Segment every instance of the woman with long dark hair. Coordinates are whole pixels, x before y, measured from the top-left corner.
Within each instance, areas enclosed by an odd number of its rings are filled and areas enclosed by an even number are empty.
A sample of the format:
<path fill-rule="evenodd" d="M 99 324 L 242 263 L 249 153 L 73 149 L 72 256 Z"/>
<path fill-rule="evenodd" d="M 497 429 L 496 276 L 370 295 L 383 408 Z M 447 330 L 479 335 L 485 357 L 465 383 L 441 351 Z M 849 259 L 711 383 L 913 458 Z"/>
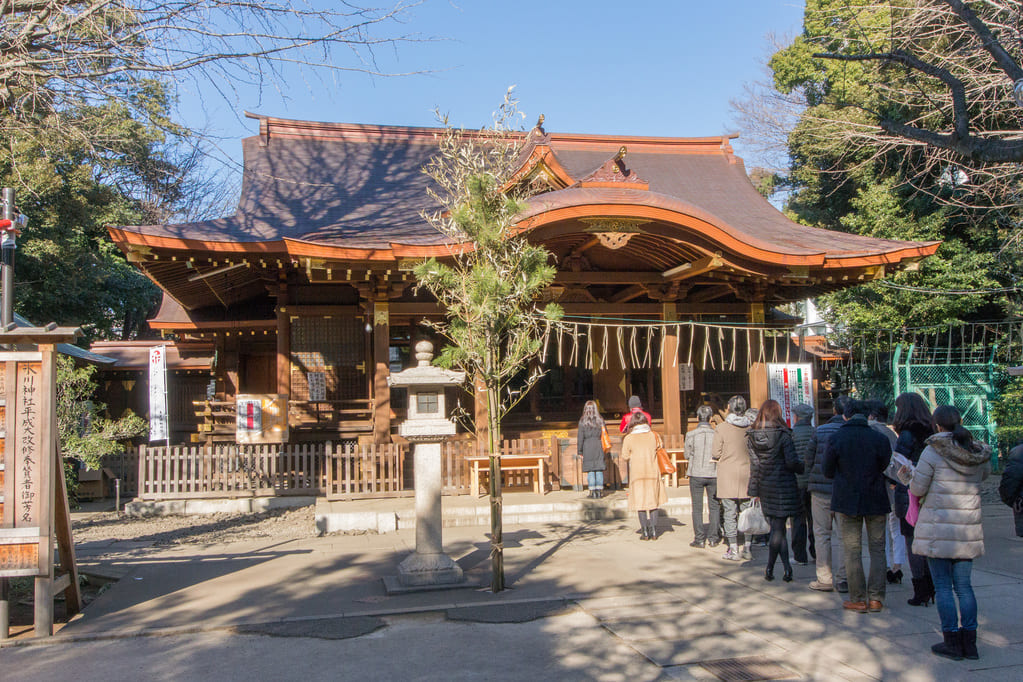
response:
<path fill-rule="evenodd" d="M 595 401 L 591 400 L 585 403 L 582 414 L 578 424 L 577 441 L 577 452 L 582 460 L 582 469 L 587 475 L 588 481 L 589 497 L 598 499 L 601 497 L 604 485 L 605 453 L 602 443 L 602 434 L 605 429 L 605 423 L 600 415 Z"/>
<path fill-rule="evenodd" d="M 916 525 L 913 552 L 927 558 L 936 591 L 936 600 L 944 641 L 931 647 L 934 654 L 958 660 L 963 657 L 974 660 L 979 658 L 976 641 L 977 629 L 977 604 L 971 583 L 972 561 L 984 553 L 980 484 L 991 473 L 990 447 L 975 441 L 961 423 L 961 415 L 955 407 L 946 405 L 936 408 L 933 418 L 937 433 L 928 438 L 913 474 L 909 489 L 911 493 L 922 500 Z"/>
<path fill-rule="evenodd" d="M 769 551 L 764 580 L 773 581 L 775 562 L 780 555 L 784 570 L 783 581 L 792 582 L 792 569 L 789 558 L 786 530 L 786 521 L 803 513 L 802 501 L 795 474 L 803 472 L 804 466 L 795 449 L 790 430 L 785 423 L 781 406 L 776 400 L 767 400 L 761 406 L 755 421 L 747 433 L 747 439 L 751 461 L 751 469 L 748 494 L 751 498 L 759 498 L 763 512 L 771 527 L 768 545 Z"/>
<path fill-rule="evenodd" d="M 931 414 L 927 404 L 919 394 L 907 392 L 899 395 L 895 400 L 896 412 L 892 425 L 899 437 L 894 450 L 908 459 L 915 465 L 918 461 L 926 445 L 926 441 L 934 432 Z M 914 527 L 905 521 L 909 505 L 908 488 L 900 482 L 896 482 L 894 497 L 895 512 L 900 520 L 901 531 L 906 543 L 912 579 L 914 594 L 907 602 L 911 606 L 927 605 L 934 601 L 935 591 L 926 558 L 913 552 Z"/>
<path fill-rule="evenodd" d="M 641 540 L 657 540 L 656 526 L 659 507 L 667 502 L 667 492 L 662 480 L 656 457 L 657 436 L 651 429 L 647 416 L 641 412 L 636 412 L 631 417 L 627 427 L 627 434 L 622 443 L 621 460 L 629 463 L 629 489 L 628 500 L 629 510 L 637 512 L 641 526 Z"/>

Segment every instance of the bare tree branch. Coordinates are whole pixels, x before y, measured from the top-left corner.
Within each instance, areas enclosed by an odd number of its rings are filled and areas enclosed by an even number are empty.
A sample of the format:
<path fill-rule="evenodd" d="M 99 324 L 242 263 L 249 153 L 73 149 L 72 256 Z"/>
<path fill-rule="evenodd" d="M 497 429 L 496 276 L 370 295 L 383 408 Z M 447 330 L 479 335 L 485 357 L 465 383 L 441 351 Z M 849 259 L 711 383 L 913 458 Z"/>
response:
<path fill-rule="evenodd" d="M 148 81 L 157 80 L 170 92 L 184 76 L 212 83 L 222 92 L 238 82 L 271 83 L 282 81 L 283 67 L 297 65 L 321 71 L 366 73 L 379 76 L 399 75 L 378 66 L 375 49 L 423 40 L 402 26 L 419 0 L 387 0 L 395 4 L 378 8 L 343 2 L 327 4 L 321 0 L 270 0 L 261 3 L 242 0 L 0 0 L 0 112 L 0 130 L 6 133 L 59 128 L 101 149 L 104 137 L 77 120 L 74 112 L 106 102 L 121 102 L 126 108 L 126 114 L 144 119 L 148 116 L 144 94 Z"/>

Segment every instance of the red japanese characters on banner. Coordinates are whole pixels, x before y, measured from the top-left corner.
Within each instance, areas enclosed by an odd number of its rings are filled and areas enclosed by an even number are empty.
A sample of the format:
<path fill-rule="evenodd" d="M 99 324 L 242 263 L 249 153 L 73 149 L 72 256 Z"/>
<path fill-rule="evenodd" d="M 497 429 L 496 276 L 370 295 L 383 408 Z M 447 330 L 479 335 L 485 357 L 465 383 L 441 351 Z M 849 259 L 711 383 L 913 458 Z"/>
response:
<path fill-rule="evenodd" d="M 780 403 L 786 423 L 791 426 L 793 422 L 793 409 L 800 404 L 807 404 L 813 406 L 813 388 L 812 365 L 807 363 L 794 363 L 790 364 L 774 363 L 767 363 L 769 397 Z"/>

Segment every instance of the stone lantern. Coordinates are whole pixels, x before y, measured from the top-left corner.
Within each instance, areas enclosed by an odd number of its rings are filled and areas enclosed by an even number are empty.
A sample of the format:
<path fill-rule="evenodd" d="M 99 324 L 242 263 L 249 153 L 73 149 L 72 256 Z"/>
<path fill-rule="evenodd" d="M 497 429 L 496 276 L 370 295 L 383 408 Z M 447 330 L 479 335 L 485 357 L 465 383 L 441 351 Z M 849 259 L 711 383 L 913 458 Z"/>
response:
<path fill-rule="evenodd" d="M 452 587 L 464 584 L 463 572 L 456 562 L 443 552 L 442 544 L 441 471 L 441 442 L 456 432 L 455 424 L 446 417 L 445 387 L 462 384 L 466 374 L 432 366 L 433 344 L 427 340 L 421 340 L 415 344 L 416 366 L 388 376 L 388 384 L 392 387 L 406 387 L 408 391 L 408 418 L 399 426 L 398 433 L 413 445 L 416 522 L 416 549 L 398 567 L 397 585 L 388 584 L 388 591 Z"/>

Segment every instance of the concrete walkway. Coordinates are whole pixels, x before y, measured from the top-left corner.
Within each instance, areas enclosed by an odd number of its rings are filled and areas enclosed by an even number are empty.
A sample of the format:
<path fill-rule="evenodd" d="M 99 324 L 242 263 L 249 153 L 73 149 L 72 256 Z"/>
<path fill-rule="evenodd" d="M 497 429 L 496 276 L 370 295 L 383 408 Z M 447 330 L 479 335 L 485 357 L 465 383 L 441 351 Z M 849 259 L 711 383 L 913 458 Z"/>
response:
<path fill-rule="evenodd" d="M 412 531 L 324 536 L 278 543 L 250 542 L 203 547 L 124 547 L 128 543 L 78 548 L 83 570 L 119 574 L 123 578 L 47 644 L 14 643 L 0 650 L 5 679 L 131 680 L 136 679 L 498 679 L 609 679 L 1006 680 L 1023 678 L 1023 541 L 1013 537 L 1009 509 L 993 504 L 984 508 L 987 555 L 974 563 L 974 584 L 980 607 L 980 661 L 952 662 L 933 656 L 928 647 L 940 639 L 936 608 L 907 606 L 910 584 L 891 586 L 883 613 L 866 615 L 843 612 L 840 595 L 809 591 L 813 566 L 795 566 L 795 583 L 762 580 L 766 548 L 755 548 L 753 562 L 723 562 L 719 550 L 691 548 L 688 513 L 662 518 L 662 536 L 657 542 L 640 542 L 632 519 L 505 526 L 507 590 L 499 594 L 473 589 L 387 596 L 381 582 L 413 548 Z M 458 526 L 445 529 L 445 547 L 467 572 L 488 582 L 488 543 L 483 526 Z"/>

